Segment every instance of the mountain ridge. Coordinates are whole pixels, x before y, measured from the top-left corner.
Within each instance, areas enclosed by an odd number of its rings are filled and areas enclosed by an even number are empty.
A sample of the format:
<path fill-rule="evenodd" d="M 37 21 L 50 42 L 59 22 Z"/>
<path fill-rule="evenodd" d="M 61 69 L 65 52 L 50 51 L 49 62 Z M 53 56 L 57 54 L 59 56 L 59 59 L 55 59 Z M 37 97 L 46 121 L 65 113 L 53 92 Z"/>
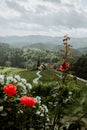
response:
<path fill-rule="evenodd" d="M 45 44 L 61 45 L 62 45 L 62 43 L 63 37 L 54 36 L 56 37 L 51 36 L 39 35 L 28 35 L 26 36 L 5 36 L 1 37 L 0 35 L 0 42 L 5 43 L 7 43 L 11 45 L 12 46 L 17 47 L 21 47 L 28 46 L 32 44 L 42 43 Z M 72 39 L 68 42 L 75 48 L 78 48 L 87 47 L 87 37 L 83 38 L 70 38 Z"/>

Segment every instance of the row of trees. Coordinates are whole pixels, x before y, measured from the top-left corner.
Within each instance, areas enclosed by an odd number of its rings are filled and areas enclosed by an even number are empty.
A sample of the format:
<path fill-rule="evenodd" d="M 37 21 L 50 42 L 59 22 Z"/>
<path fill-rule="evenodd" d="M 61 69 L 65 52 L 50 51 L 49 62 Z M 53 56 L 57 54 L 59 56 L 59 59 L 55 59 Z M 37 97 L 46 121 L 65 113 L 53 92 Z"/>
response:
<path fill-rule="evenodd" d="M 43 51 L 32 49 L 31 50 L 27 48 L 12 48 L 7 44 L 3 44 L 5 43 L 1 44 L 0 45 L 0 66 L 9 66 L 13 67 L 26 68 L 35 68 L 37 65 L 38 58 L 39 58 L 41 63 L 44 63 L 48 65 L 50 63 L 54 63 L 57 68 L 58 64 L 58 60 L 59 54 L 58 52 L 54 52 L 49 50 Z"/>
<path fill-rule="evenodd" d="M 73 66 L 72 70 L 75 71 L 75 72 L 77 76 L 87 80 L 87 55 L 81 55 L 83 56 L 79 57 L 73 65 Z"/>

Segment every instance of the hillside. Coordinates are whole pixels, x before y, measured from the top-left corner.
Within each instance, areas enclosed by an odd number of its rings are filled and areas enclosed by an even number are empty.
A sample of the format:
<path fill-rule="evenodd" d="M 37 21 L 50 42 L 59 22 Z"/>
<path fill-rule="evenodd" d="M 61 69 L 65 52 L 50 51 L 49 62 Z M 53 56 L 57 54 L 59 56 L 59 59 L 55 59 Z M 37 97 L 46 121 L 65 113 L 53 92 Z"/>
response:
<path fill-rule="evenodd" d="M 61 44 L 61 40 L 60 39 L 62 38 L 56 37 L 47 36 L 35 35 L 31 35 L 27 36 L 12 36 L 0 37 L 0 42 L 8 43 L 13 46 L 16 47 L 21 47 L 28 46 L 35 43 L 44 43 L 48 44 L 49 43 L 54 43 L 52 44 L 56 43 L 54 44 L 58 43 L 56 44 Z"/>
<path fill-rule="evenodd" d="M 87 54 L 87 47 L 83 47 L 85 48 L 78 48 L 78 52 L 79 51 L 83 54 L 85 54 L 83 55 Z"/>
<path fill-rule="evenodd" d="M 36 44 L 32 44 L 28 46 L 25 47 L 28 48 L 28 47 L 34 49 L 47 50 L 54 50 L 54 46 L 56 46 L 51 43 L 46 43 L 48 44 L 44 43 L 34 43 Z"/>
<path fill-rule="evenodd" d="M 29 46 L 27 47 L 30 48 L 35 49 L 39 49 L 43 51 L 44 50 L 51 50 L 55 51 L 60 52 L 61 49 L 64 49 L 63 45 L 54 45 L 50 43 L 49 44 L 37 43 L 36 44 L 32 44 Z M 78 50 L 80 49 L 75 49 L 73 48 L 71 52 L 73 56 L 81 56 L 83 53 L 83 51 Z"/>
<path fill-rule="evenodd" d="M 63 37 L 58 37 L 46 36 L 42 35 L 44 36 L 40 35 L 30 35 L 26 36 L 10 36 L 0 37 L 0 42 L 4 43 L 8 43 L 12 46 L 17 47 L 21 47 L 28 46 L 35 43 L 42 43 L 46 44 L 61 45 L 62 43 L 62 41 Z M 87 38 L 71 38 L 70 43 L 74 48 L 78 48 L 87 47 Z"/>

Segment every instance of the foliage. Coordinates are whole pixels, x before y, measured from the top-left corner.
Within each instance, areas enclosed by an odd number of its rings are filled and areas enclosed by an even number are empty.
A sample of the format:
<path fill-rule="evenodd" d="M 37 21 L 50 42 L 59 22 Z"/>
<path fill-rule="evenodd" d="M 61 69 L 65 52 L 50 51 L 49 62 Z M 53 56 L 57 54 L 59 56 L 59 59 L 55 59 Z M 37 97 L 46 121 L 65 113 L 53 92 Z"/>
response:
<path fill-rule="evenodd" d="M 36 130 L 37 129 L 44 128 L 47 121 L 48 122 L 49 120 L 48 110 L 47 107 L 41 102 L 41 98 L 39 96 L 35 96 L 33 99 L 31 91 L 32 87 L 30 83 L 27 83 L 26 79 L 22 78 L 18 75 L 10 76 L 0 75 L 0 129 L 5 130 L 9 130 L 7 129 L 13 130 L 13 129 L 17 130 L 21 130 L 28 129 L 32 128 Z"/>
<path fill-rule="evenodd" d="M 67 77 L 68 71 L 70 67 L 70 62 L 69 64 L 70 61 L 73 57 L 70 52 L 71 52 L 72 48 L 72 47 L 68 42 L 70 39 L 71 38 L 67 35 L 65 35 L 63 41 L 64 49 L 59 51 L 63 52 L 62 53 L 62 60 L 61 58 L 62 62 L 57 70 L 58 70 L 62 71 L 63 75 L 62 77 L 63 81 L 64 84 Z"/>
<path fill-rule="evenodd" d="M 42 77 L 40 79 L 41 82 L 45 82 L 49 84 L 49 82 L 52 83 L 50 82 L 54 82 L 54 85 L 57 80 L 56 74 L 58 74 L 58 72 L 56 70 L 52 69 L 48 69 L 46 70 L 41 72 Z"/>
<path fill-rule="evenodd" d="M 69 41 L 70 39 L 71 38 L 66 35 L 63 40 L 64 41 L 63 45 L 64 43 L 65 50 L 61 50 L 61 51 L 63 54 L 63 58 L 62 63 L 59 68 L 60 72 L 61 70 L 63 74 L 62 76 L 58 75 L 63 81 L 63 85 L 60 81 L 59 79 L 58 81 L 58 85 L 57 87 L 53 89 L 52 95 L 54 98 L 54 102 L 52 99 L 52 106 L 54 106 L 53 108 L 51 107 L 53 111 L 54 115 L 52 121 L 53 121 L 52 126 L 52 130 L 58 129 L 59 130 L 60 130 L 61 126 L 65 125 L 65 122 L 61 121 L 65 118 L 63 117 L 68 114 L 67 112 L 68 106 L 69 108 L 72 103 L 73 100 L 74 102 L 74 99 L 78 97 L 78 94 L 80 97 L 80 92 L 81 90 L 82 89 L 76 88 L 76 84 L 74 89 L 71 89 L 71 80 L 70 83 L 70 87 L 68 83 L 70 78 L 69 77 L 68 70 L 70 67 L 70 62 L 69 64 L 70 60 L 74 57 L 70 54 L 71 49 L 72 51 L 72 45 L 71 47 L 68 43 L 68 39 Z M 80 122 L 79 121 L 81 120 L 77 119 L 78 125 L 79 123 L 78 128 L 80 124 L 79 124 Z M 71 127 L 67 128 L 70 129 L 70 128 Z M 67 79 L 67 83 L 66 81 Z M 84 116 L 84 113 L 83 114 Z M 74 127 L 74 124 L 73 125 Z"/>
<path fill-rule="evenodd" d="M 38 64 L 37 66 L 37 63 L 40 58 L 39 65 L 41 61 L 41 63 L 42 63 L 46 63 L 44 64 L 49 65 L 50 63 L 54 63 L 56 67 L 58 63 L 57 62 L 58 56 L 59 58 L 59 54 L 58 52 L 54 52 L 50 50 L 45 50 L 43 51 L 36 49 L 20 48 L 12 48 L 7 44 L 0 44 L 0 51 L 1 55 L 0 60 L 0 66 L 7 66 L 12 67 L 27 68 L 33 69 L 37 68 Z"/>
<path fill-rule="evenodd" d="M 80 57 L 79 57 L 77 61 L 72 65 L 75 66 L 71 69 L 75 71 L 76 75 L 84 79 L 87 79 L 87 55 L 84 56 L 84 55 Z"/>

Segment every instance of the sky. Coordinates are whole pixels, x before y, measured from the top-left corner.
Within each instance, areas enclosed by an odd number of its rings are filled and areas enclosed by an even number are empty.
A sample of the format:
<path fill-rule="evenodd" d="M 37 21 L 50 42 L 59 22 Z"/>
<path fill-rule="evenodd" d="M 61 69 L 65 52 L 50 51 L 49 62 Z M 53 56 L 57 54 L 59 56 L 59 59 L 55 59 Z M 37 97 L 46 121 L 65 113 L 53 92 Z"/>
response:
<path fill-rule="evenodd" d="M 87 0 L 0 0 L 0 36 L 10 36 L 15 35 L 19 36 L 34 35 L 38 35 L 57 36 L 62 36 L 66 34 L 67 34 L 72 37 L 87 37 Z"/>

